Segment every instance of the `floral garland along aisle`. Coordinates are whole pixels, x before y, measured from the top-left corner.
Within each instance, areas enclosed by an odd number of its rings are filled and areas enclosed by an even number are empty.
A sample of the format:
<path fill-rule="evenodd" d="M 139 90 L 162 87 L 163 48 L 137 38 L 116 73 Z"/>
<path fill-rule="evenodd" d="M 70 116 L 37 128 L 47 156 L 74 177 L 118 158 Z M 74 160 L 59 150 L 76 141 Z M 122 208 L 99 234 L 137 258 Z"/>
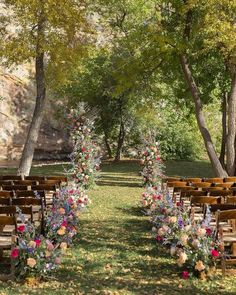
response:
<path fill-rule="evenodd" d="M 78 241 L 79 221 L 81 212 L 88 206 L 89 200 L 86 191 L 93 186 L 100 166 L 100 159 L 98 156 L 96 144 L 92 139 L 93 125 L 91 121 L 85 117 L 83 110 L 82 111 L 81 107 L 77 110 L 72 110 L 68 118 L 72 121 L 71 134 L 74 147 L 71 158 L 72 170 L 72 175 L 71 184 L 60 188 L 56 193 L 53 199 L 53 204 L 47 210 L 44 227 L 44 235 L 40 234 L 41 228 L 36 226 L 24 218 L 25 217 L 18 208 L 17 218 L 20 219 L 20 224 L 17 229 L 17 240 L 15 245 L 11 252 L 11 256 L 16 267 L 16 278 L 23 278 L 27 277 L 42 278 L 48 275 L 60 265 L 62 256 L 67 248 L 71 246 Z"/>
<path fill-rule="evenodd" d="M 142 175 L 144 180 L 145 187 L 145 191 L 142 195 L 141 204 L 147 215 L 150 216 L 150 220 L 153 226 L 152 230 L 157 242 L 157 246 L 167 248 L 170 254 L 176 258 L 176 262 L 180 269 L 182 278 L 185 279 L 195 276 L 205 279 L 212 276 L 215 272 L 217 261 L 221 254 L 221 249 L 220 242 L 215 240 L 215 233 L 210 224 L 212 217 L 208 207 L 204 220 L 195 221 L 190 216 L 190 207 L 177 201 L 174 201 L 167 188 L 162 188 L 161 184 L 161 180 L 164 176 L 163 171 L 164 166 L 161 160 L 158 143 L 151 141 L 148 145 L 147 141 L 144 149 L 141 153 L 141 163 L 143 167 Z"/>

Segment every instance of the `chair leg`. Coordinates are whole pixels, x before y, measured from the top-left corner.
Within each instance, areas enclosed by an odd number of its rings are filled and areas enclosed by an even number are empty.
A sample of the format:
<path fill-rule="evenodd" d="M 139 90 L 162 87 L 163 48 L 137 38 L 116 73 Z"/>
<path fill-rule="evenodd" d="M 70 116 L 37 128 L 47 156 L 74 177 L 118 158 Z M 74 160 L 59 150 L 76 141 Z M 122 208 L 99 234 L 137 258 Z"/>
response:
<path fill-rule="evenodd" d="M 226 263 L 225 258 L 223 255 L 221 259 L 221 263 L 222 273 L 224 277 L 226 273 Z"/>

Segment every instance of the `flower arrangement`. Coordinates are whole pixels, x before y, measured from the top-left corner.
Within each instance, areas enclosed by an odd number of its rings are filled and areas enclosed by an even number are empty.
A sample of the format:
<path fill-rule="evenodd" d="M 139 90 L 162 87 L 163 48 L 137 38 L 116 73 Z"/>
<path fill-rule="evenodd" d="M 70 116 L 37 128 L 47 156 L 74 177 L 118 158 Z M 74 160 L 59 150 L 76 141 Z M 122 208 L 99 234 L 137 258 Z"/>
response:
<path fill-rule="evenodd" d="M 98 154 L 98 150 L 96 142 L 94 139 L 93 132 L 94 129 L 93 122 L 87 115 L 85 117 L 86 111 L 83 105 L 79 105 L 77 109 L 72 109 L 70 115 L 69 113 L 69 118 L 72 122 L 71 131 L 71 135 L 73 142 L 74 148 L 71 157 L 72 167 L 70 171 L 72 174 L 73 179 L 76 185 L 81 188 L 88 189 L 94 186 L 97 175 L 100 168 L 100 158 Z"/>
<path fill-rule="evenodd" d="M 19 277 L 32 276 L 43 277 L 57 268 L 61 261 L 60 257 L 61 255 L 61 249 L 60 245 L 55 245 L 47 238 L 41 235 L 37 234 L 37 232 L 34 225 L 25 219 L 24 215 L 19 211 L 18 216 L 21 222 L 17 229 L 18 234 L 16 243 L 14 247 L 11 252 L 11 257 L 13 260 L 16 267 L 16 276 Z"/>
<path fill-rule="evenodd" d="M 163 174 L 164 165 L 161 159 L 158 142 L 157 142 L 153 140 L 149 140 L 151 141 L 146 141 L 145 146 L 146 147 L 142 150 L 140 154 L 141 158 L 141 164 L 143 167 L 143 169 L 141 173 L 143 177 L 143 182 L 144 186 L 157 186 L 160 182 L 164 175 Z"/>
<path fill-rule="evenodd" d="M 189 208 L 178 202 L 173 201 L 168 191 L 162 192 L 162 195 L 159 190 L 158 197 L 152 200 L 152 204 L 148 212 L 151 217 L 151 221 L 153 225 L 153 229 L 158 245 L 168 247 L 170 254 L 176 258 L 177 265 L 182 269 L 182 276 L 185 280 L 191 276 L 195 275 L 204 279 L 207 277 L 212 275 L 216 265 L 217 259 L 220 255 L 220 246 L 219 242 L 215 240 L 215 234 L 210 225 L 211 215 L 208 210 L 204 220 L 196 222 L 189 215 Z"/>
<path fill-rule="evenodd" d="M 52 209 L 48 214 L 46 220 L 46 227 L 45 225 L 46 236 L 53 241 L 53 244 L 64 243 L 67 245 L 71 245 L 76 237 L 78 233 L 79 229 L 79 221 L 81 210 L 85 209 L 89 202 L 88 196 L 86 195 L 84 191 L 77 188 L 69 187 L 65 187 L 60 190 L 56 192 L 53 202 Z"/>

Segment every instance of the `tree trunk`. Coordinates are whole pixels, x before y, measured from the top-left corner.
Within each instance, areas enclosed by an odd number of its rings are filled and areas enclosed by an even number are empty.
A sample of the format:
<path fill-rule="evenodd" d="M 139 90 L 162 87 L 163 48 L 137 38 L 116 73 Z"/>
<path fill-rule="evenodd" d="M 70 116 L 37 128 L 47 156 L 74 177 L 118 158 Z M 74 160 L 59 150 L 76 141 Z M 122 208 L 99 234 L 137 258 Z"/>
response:
<path fill-rule="evenodd" d="M 105 144 L 107 151 L 109 159 L 113 158 L 112 157 L 112 152 L 109 141 L 108 137 L 107 132 L 108 131 L 104 130 L 104 138 Z"/>
<path fill-rule="evenodd" d="M 125 135 L 125 130 L 123 120 L 121 117 L 120 130 L 118 138 L 118 141 L 116 153 L 115 160 L 113 161 L 117 162 L 120 161 L 121 157 L 122 148 L 124 143 Z"/>
<path fill-rule="evenodd" d="M 228 96 L 227 92 L 224 92 L 222 95 L 222 108 L 221 106 L 222 112 L 222 129 L 221 146 L 221 150 L 219 159 L 223 167 L 225 167 L 225 157 L 226 149 L 227 131 L 227 96 Z"/>
<path fill-rule="evenodd" d="M 41 124 L 43 118 L 43 114 L 45 106 L 46 96 L 45 78 L 44 71 L 44 53 L 42 53 L 36 57 L 36 79 L 37 91 L 36 102 L 34 111 L 32 119 L 27 136 L 18 170 L 18 174 L 28 176 L 31 168 L 35 147 L 37 142 Z"/>
<path fill-rule="evenodd" d="M 236 72 L 235 72 L 232 79 L 231 90 L 228 100 L 228 131 L 226 145 L 226 163 L 227 171 L 230 176 L 234 175 L 235 169 L 235 144 L 236 128 L 235 123 L 236 125 Z"/>
<path fill-rule="evenodd" d="M 202 104 L 198 89 L 198 88 L 195 81 L 189 66 L 187 59 L 185 55 L 181 55 L 180 60 L 183 72 L 188 86 L 189 86 L 191 93 L 195 106 L 195 112 L 197 121 L 201 134 L 203 138 L 206 149 L 214 171 L 217 177 L 226 177 L 227 175 L 226 171 L 223 168 L 219 160 L 214 147 L 210 134 L 206 126 L 205 120 L 202 108 Z"/>

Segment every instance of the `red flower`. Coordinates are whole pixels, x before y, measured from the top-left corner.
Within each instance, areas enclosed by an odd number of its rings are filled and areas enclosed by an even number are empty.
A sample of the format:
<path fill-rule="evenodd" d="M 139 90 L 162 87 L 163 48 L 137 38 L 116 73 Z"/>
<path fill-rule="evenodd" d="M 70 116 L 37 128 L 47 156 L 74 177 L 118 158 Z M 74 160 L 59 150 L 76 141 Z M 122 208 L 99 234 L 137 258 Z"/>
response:
<path fill-rule="evenodd" d="M 189 272 L 187 271 L 183 271 L 182 274 L 182 278 L 186 280 L 187 279 L 189 278 Z"/>
<path fill-rule="evenodd" d="M 61 224 L 61 226 L 67 227 L 68 224 L 66 220 L 64 220 Z"/>
<path fill-rule="evenodd" d="M 11 252 L 11 257 L 15 259 L 16 258 L 19 256 L 19 249 L 18 248 L 14 248 Z"/>
<path fill-rule="evenodd" d="M 181 206 L 181 202 L 176 202 L 176 204 L 178 207 Z"/>
<path fill-rule="evenodd" d="M 25 230 L 25 225 L 21 225 L 17 227 L 17 231 L 22 232 L 26 231 Z"/>
<path fill-rule="evenodd" d="M 160 242 L 164 239 L 160 236 L 157 236 L 156 239 L 159 243 Z"/>
<path fill-rule="evenodd" d="M 219 256 L 219 252 L 217 250 L 213 249 L 211 250 L 211 254 L 214 258 L 218 258 Z"/>
<path fill-rule="evenodd" d="M 82 147 L 81 151 L 84 152 L 86 151 L 86 148 L 84 147 Z"/>
<path fill-rule="evenodd" d="M 87 155 L 86 154 L 85 159 L 89 159 L 89 155 Z"/>
<path fill-rule="evenodd" d="M 36 247 L 38 247 L 40 245 L 41 241 L 40 239 L 35 239 Z"/>
<path fill-rule="evenodd" d="M 206 228 L 206 233 L 209 237 L 211 235 L 212 231 L 212 229 L 210 228 Z"/>
<path fill-rule="evenodd" d="M 160 200 L 161 200 L 162 196 L 160 195 L 158 195 L 157 199 Z"/>

